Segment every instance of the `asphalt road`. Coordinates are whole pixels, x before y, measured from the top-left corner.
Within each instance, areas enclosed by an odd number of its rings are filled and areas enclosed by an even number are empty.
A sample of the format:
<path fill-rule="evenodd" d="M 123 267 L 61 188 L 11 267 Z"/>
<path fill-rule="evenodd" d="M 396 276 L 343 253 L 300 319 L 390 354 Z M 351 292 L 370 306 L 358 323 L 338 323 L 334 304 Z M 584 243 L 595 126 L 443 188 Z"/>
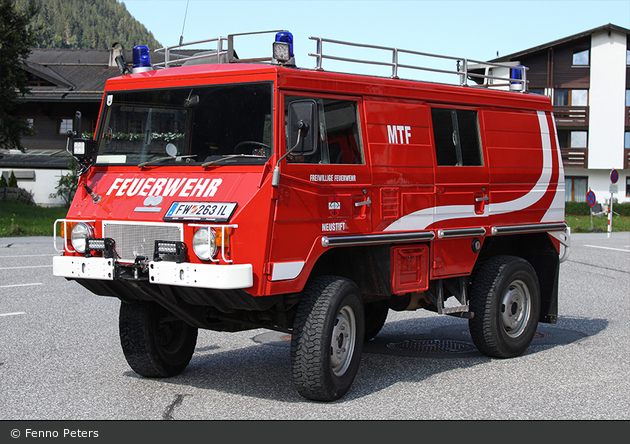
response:
<path fill-rule="evenodd" d="M 423 312 L 390 312 L 387 324 L 375 340 L 367 344 L 355 383 L 344 399 L 331 403 L 316 403 L 301 398 L 291 385 L 289 345 L 283 334 L 262 330 L 231 333 L 200 331 L 196 352 L 184 373 L 171 379 L 147 379 L 138 376 L 129 369 L 118 342 L 118 299 L 95 296 L 76 283 L 52 276 L 53 238 L 0 238 L 0 420 L 274 420 L 561 420 L 630 420 L 630 318 L 627 311 L 630 292 L 630 233 L 573 234 L 570 258 L 560 266 L 559 319 L 557 325 L 541 324 L 532 345 L 522 357 L 506 360 L 490 359 L 480 354 L 472 345 L 465 320 Z"/>

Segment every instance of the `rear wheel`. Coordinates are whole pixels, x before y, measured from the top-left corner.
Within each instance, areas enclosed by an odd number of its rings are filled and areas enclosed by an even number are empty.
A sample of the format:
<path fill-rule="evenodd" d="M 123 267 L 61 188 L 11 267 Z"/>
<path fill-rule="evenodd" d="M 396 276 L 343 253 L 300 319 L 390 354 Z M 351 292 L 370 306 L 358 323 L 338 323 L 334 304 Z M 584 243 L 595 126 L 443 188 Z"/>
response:
<path fill-rule="evenodd" d="M 189 325 L 155 302 L 122 303 L 120 308 L 119 325 L 121 344 L 127 362 L 134 371 L 142 376 L 149 377 L 168 377 L 180 374 L 187 366 L 194 352 L 196 344 L 198 329 Z"/>
<path fill-rule="evenodd" d="M 521 355 L 529 346 L 536 332 L 540 311 L 540 293 L 538 279 L 534 269 L 525 259 L 511 256 L 497 256 L 487 261 L 482 267 L 474 280 L 470 298 L 470 306 L 475 316 L 468 321 L 473 342 L 482 353 L 492 357 L 507 358 Z"/>
<path fill-rule="evenodd" d="M 341 398 L 351 386 L 359 366 L 364 336 L 364 315 L 363 304 L 358 288 L 352 281 L 342 278 L 330 276 L 323 276 L 312 281 L 304 291 L 296 317 L 292 334 L 291 349 L 291 360 L 293 380 L 299 394 L 311 400 L 332 401 Z"/>

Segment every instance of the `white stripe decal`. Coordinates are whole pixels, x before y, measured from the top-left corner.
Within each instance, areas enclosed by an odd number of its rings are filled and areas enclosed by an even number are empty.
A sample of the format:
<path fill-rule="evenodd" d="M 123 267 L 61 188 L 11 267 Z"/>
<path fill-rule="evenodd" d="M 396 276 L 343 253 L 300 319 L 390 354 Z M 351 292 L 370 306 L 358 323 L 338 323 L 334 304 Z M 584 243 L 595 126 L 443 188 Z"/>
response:
<path fill-rule="evenodd" d="M 486 218 L 490 215 L 504 214 L 521 210 L 532 206 L 542 198 L 549 188 L 553 170 L 553 155 L 548 122 L 545 112 L 537 111 L 541 135 L 543 162 L 541 174 L 537 182 L 529 192 L 523 196 L 511 201 L 486 205 L 484 214 L 476 214 L 474 205 L 441 206 L 423 209 L 404 216 L 390 224 L 384 231 L 404 231 L 425 229 L 430 225 L 437 222 L 462 218 Z M 562 196 L 562 208 L 564 208 L 564 182 L 559 184 L 553 204 L 553 208 L 556 208 L 556 203 Z M 559 193 L 560 185 L 562 185 L 562 193 Z M 558 147 L 558 157 L 561 153 Z M 553 214 L 549 212 L 544 216 Z M 563 165 L 559 157 L 560 165 Z M 563 218 L 552 220 L 563 220 Z"/>
<path fill-rule="evenodd" d="M 555 195 L 550 207 L 542 218 L 542 222 L 560 221 L 565 219 L 565 183 L 562 156 L 559 141 L 557 135 L 558 133 L 556 129 L 555 120 L 552 112 L 551 114 L 551 120 L 553 124 L 556 145 L 557 159 L 559 167 L 559 172 L 558 183 Z"/>

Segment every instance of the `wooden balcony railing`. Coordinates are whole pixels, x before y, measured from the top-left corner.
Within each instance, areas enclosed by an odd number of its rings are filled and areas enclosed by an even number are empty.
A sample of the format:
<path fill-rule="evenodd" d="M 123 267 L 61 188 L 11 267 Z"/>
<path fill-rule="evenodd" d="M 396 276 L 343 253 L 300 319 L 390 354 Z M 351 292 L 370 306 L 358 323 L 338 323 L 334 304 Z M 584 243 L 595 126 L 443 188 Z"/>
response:
<path fill-rule="evenodd" d="M 553 107 L 556 124 L 558 126 L 580 127 L 588 126 L 589 122 L 589 110 L 588 106 L 555 106 Z"/>
<path fill-rule="evenodd" d="M 562 148 L 561 152 L 564 168 L 587 168 L 588 150 L 587 148 Z"/>

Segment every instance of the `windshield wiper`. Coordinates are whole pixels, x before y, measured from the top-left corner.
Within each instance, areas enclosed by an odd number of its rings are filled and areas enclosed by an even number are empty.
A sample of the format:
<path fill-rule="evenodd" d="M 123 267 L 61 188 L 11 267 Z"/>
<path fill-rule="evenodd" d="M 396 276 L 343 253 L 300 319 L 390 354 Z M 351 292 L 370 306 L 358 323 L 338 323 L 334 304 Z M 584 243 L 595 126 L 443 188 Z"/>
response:
<path fill-rule="evenodd" d="M 266 158 L 266 156 L 264 155 L 260 155 L 238 154 L 234 154 L 232 155 L 228 155 L 212 161 L 206 162 L 200 166 L 204 168 L 208 166 L 224 160 L 227 160 L 233 158 Z"/>
<path fill-rule="evenodd" d="M 155 162 L 172 159 L 190 158 L 198 156 L 195 154 L 192 155 L 174 156 L 169 156 L 153 159 L 149 161 L 143 162 L 139 164 L 138 163 L 138 167 L 143 168 L 143 167 Z"/>

